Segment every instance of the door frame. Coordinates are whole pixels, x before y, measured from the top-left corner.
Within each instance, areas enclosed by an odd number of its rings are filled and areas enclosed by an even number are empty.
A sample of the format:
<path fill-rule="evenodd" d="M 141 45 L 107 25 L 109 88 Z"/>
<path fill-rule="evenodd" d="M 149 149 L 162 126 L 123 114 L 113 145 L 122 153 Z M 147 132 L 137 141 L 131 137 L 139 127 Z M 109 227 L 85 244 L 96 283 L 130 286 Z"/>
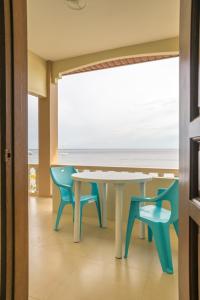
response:
<path fill-rule="evenodd" d="M 179 300 L 195 300 L 200 298 L 200 230 L 200 217 L 199 200 L 199 150 L 200 132 L 199 101 L 200 93 L 199 89 L 200 83 L 200 79 L 199 67 L 200 63 L 199 50 L 199 18 L 200 4 L 199 0 L 181 0 L 180 15 L 180 197 L 179 224 L 180 228 L 179 239 Z"/>
<path fill-rule="evenodd" d="M 0 0 L 0 79 L 1 83 L 0 88 L 1 130 L 1 230 L 1 298 L 5 300 L 28 300 L 28 191 L 27 130 L 27 65 L 27 13 L 26 0 Z"/>
<path fill-rule="evenodd" d="M 180 196 L 179 219 L 179 251 L 178 255 L 179 259 L 179 299 L 184 300 L 189 300 L 189 220 L 188 215 L 189 183 L 189 145 L 188 140 L 189 134 L 188 130 L 189 116 L 189 101 L 190 97 L 189 88 L 185 93 L 185 86 L 190 86 L 190 63 L 189 59 L 190 55 L 190 50 L 188 42 L 190 34 L 189 16 L 190 6 L 190 1 L 186 0 L 181 0 L 180 21 L 180 85 L 179 89 L 180 105 L 179 103 L 180 110 L 179 133 L 180 131 L 179 158 Z M 186 2 L 188 2 L 188 9 L 185 8 Z"/>
<path fill-rule="evenodd" d="M 1 298 L 5 300 L 28 300 L 28 189 L 27 134 L 27 97 L 28 93 L 27 84 L 27 15 L 26 0 L 0 0 L 0 98 L 1 120 L 0 124 L 1 136 L 1 211 L 1 286 Z M 191 0 L 181 0 L 181 11 L 180 58 L 181 62 L 180 71 L 181 75 L 180 84 L 180 98 L 185 104 L 185 109 L 180 105 L 180 197 L 180 214 L 179 281 L 179 296 L 181 300 L 186 300 L 190 299 L 189 290 L 189 223 L 188 215 L 189 207 L 188 203 L 189 195 L 189 176 L 187 170 L 189 170 L 189 152 L 190 146 L 187 141 L 189 136 L 188 128 L 186 124 L 189 122 L 189 106 L 190 93 L 189 89 L 183 89 L 186 83 L 190 88 L 190 46 L 186 39 L 190 40 L 190 22 Z"/>

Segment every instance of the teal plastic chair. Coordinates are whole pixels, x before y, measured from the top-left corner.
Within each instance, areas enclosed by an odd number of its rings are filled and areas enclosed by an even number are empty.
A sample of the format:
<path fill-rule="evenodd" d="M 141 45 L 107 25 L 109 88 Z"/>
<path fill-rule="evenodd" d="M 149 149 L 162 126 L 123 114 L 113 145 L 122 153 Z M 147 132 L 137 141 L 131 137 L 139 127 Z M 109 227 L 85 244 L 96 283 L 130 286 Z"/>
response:
<path fill-rule="evenodd" d="M 54 183 L 59 189 L 60 193 L 60 202 L 59 206 L 56 220 L 54 228 L 57 232 L 62 213 L 65 206 L 69 204 L 72 205 L 73 211 L 73 219 L 74 221 L 74 216 L 75 202 L 73 190 L 73 181 L 72 174 L 76 173 L 76 171 L 73 167 L 69 166 L 67 167 L 51 167 L 50 170 L 51 176 Z M 91 194 L 89 195 L 85 195 L 81 196 L 80 201 L 80 224 L 82 224 L 82 217 L 83 207 L 87 204 L 95 202 L 98 214 L 99 222 L 100 227 L 102 227 L 101 216 L 101 212 L 99 196 L 98 187 L 96 183 L 91 183 Z"/>
<path fill-rule="evenodd" d="M 135 220 L 137 219 L 143 222 L 148 225 L 148 239 L 150 243 L 153 237 L 155 242 L 163 272 L 171 274 L 173 273 L 173 267 L 171 250 L 170 239 L 170 224 L 173 224 L 178 237 L 178 214 L 179 192 L 178 180 L 176 179 L 169 188 L 165 189 L 162 188 L 157 190 L 157 195 L 155 198 L 139 197 L 132 197 L 131 200 L 129 215 L 127 227 L 126 237 L 125 252 L 125 258 L 129 257 L 128 256 L 128 252 L 132 230 Z M 163 201 L 169 201 L 171 206 L 171 211 L 164 208 L 162 206 Z M 141 202 L 153 202 L 156 204 L 150 205 L 140 206 Z"/>

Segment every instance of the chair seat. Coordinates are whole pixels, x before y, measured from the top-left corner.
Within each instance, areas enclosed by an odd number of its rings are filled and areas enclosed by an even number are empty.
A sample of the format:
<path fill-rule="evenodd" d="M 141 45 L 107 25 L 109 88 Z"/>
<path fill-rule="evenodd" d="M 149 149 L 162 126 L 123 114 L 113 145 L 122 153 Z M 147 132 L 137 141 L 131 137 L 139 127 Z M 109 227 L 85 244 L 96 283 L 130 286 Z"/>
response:
<path fill-rule="evenodd" d="M 83 195 L 82 197 L 81 195 L 80 201 L 83 202 L 93 202 L 97 200 L 97 196 L 95 195 Z M 69 202 L 71 202 L 69 197 L 67 196 L 63 196 L 62 199 L 63 201 L 71 203 Z M 73 197 L 73 203 L 75 203 L 75 197 Z"/>
<path fill-rule="evenodd" d="M 147 220 L 158 223 L 164 223 L 168 222 L 171 215 L 171 211 L 168 210 L 158 206 L 154 205 L 148 205 L 140 207 L 139 214 L 139 218 L 145 222 Z"/>

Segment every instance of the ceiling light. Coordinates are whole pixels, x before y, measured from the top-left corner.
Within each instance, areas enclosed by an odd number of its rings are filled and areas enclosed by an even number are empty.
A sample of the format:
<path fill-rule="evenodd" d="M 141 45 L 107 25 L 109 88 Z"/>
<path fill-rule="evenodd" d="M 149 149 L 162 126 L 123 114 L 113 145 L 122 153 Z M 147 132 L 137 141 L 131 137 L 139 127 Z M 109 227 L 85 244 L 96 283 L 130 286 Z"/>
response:
<path fill-rule="evenodd" d="M 65 0 L 66 2 L 66 3 L 70 9 L 77 10 L 81 10 L 85 8 L 86 6 L 86 1 L 84 0 Z"/>

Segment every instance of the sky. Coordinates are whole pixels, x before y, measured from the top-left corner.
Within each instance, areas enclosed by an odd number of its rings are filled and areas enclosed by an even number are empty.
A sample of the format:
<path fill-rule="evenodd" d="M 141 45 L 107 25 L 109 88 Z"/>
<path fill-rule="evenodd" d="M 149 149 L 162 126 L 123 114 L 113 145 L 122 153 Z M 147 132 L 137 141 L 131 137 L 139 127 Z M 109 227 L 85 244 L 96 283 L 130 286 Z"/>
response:
<path fill-rule="evenodd" d="M 34 96 L 30 95 L 28 95 L 28 149 L 38 149 L 38 127 L 38 98 Z"/>
<path fill-rule="evenodd" d="M 59 148 L 68 149 L 97 149 L 101 148 L 108 149 L 176 149 L 178 148 L 179 98 L 178 92 L 179 86 L 179 58 L 168 59 L 151 62 L 119 67 L 103 70 L 65 76 L 58 81 L 59 93 Z M 38 147 L 37 128 L 37 100 L 29 95 L 29 149 L 33 149 Z"/>

